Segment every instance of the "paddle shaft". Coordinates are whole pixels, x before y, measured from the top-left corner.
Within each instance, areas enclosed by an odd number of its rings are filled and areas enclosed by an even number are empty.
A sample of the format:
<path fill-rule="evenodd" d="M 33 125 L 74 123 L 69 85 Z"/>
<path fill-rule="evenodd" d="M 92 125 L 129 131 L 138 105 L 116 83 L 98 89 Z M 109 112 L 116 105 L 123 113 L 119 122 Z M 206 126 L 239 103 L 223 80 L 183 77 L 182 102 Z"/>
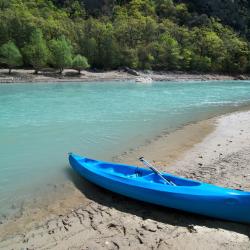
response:
<path fill-rule="evenodd" d="M 159 170 L 158 170 L 147 161 L 142 157 L 140 157 L 139 160 L 145 165 L 149 168 L 163 180 L 165 180 L 163 181 L 170 185 L 176 186 L 173 182 L 169 180 L 162 175 Z"/>

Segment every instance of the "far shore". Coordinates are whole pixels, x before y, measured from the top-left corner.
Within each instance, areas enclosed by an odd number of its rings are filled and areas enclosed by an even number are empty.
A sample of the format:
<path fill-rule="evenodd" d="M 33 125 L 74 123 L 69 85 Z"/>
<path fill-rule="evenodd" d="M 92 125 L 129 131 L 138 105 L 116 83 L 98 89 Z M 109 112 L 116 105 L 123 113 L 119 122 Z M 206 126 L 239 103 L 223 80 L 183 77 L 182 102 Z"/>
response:
<path fill-rule="evenodd" d="M 237 74 L 235 75 L 218 74 L 208 73 L 194 73 L 182 72 L 174 71 L 176 72 L 153 71 L 145 70 L 147 71 L 136 71 L 128 69 L 126 70 L 118 70 L 94 72 L 95 71 L 81 71 L 81 74 L 78 74 L 75 70 L 71 69 L 65 69 L 61 75 L 55 71 L 50 69 L 41 71 L 37 74 L 34 74 L 34 70 L 22 69 L 13 69 L 10 75 L 8 73 L 8 69 L 0 69 L 0 83 L 7 83 L 48 82 L 79 82 L 102 81 L 114 81 L 135 80 L 135 81 L 139 78 L 150 78 L 154 81 L 191 81 L 226 80 L 250 80 L 250 75 Z"/>
<path fill-rule="evenodd" d="M 36 210 L 34 214 L 25 211 L 22 217 L 10 222 L 0 225 L 0 234 L 3 238 L 0 242 L 1 249 L 123 249 L 220 249 L 224 250 L 233 249 L 245 250 L 250 248 L 250 225 L 241 224 L 218 220 L 143 203 L 114 194 L 89 183 L 72 172 L 68 174 L 71 181 L 71 194 L 65 199 L 49 205 L 42 211 Z M 250 114 L 249 107 L 245 107 L 243 110 L 187 125 L 169 134 L 163 134 L 142 146 L 118 156 L 112 160 L 126 163 L 137 164 L 136 159 L 138 155 L 144 155 L 162 170 L 178 175 L 227 187 L 242 189 L 250 191 Z"/>

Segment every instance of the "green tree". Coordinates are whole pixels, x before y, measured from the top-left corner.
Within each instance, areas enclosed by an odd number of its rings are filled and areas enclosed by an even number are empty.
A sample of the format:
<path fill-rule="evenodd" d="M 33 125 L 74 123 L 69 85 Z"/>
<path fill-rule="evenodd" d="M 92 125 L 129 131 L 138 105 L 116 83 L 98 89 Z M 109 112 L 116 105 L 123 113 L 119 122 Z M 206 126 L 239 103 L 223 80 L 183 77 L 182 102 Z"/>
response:
<path fill-rule="evenodd" d="M 34 65 L 38 68 L 45 66 L 46 50 L 46 43 L 51 51 L 48 63 L 62 72 L 64 67 L 70 66 L 72 51 L 86 56 L 92 67 L 103 69 L 115 69 L 120 66 L 128 66 L 134 68 L 146 68 L 172 70 L 176 69 L 215 72 L 221 71 L 233 73 L 247 73 L 250 69 L 250 6 L 247 0 L 224 1 L 213 0 L 209 1 L 199 0 L 80 0 L 0 0 L 0 46 L 12 40 L 18 48 L 23 48 L 24 66 Z"/>
<path fill-rule="evenodd" d="M 108 69 L 116 68 L 119 63 L 118 57 L 119 59 L 119 49 L 117 41 L 114 34 L 114 28 L 111 22 L 100 21 L 90 18 L 85 24 L 85 38 L 81 41 L 82 45 L 82 54 L 86 55 L 89 59 L 92 66 L 94 67 Z"/>
<path fill-rule="evenodd" d="M 157 0 L 156 3 L 156 10 L 157 14 L 161 17 L 172 17 L 176 14 L 176 10 L 174 5 L 173 0 Z"/>
<path fill-rule="evenodd" d="M 183 70 L 189 70 L 191 66 L 192 59 L 193 53 L 190 49 L 184 48 L 181 53 L 180 61 L 180 65 Z"/>
<path fill-rule="evenodd" d="M 226 55 L 226 50 L 224 46 L 224 44 L 222 40 L 214 31 L 197 29 L 196 32 L 197 32 L 196 37 L 196 46 L 199 51 L 199 55 L 200 55 L 202 59 L 203 57 L 202 62 L 204 62 L 203 58 L 208 58 L 210 59 L 210 63 L 211 65 L 210 70 L 215 71 L 221 71 L 221 70 L 223 66 L 223 61 Z M 201 63 L 203 64 L 201 65 L 207 65 L 205 64 Z M 204 61 L 208 61 L 207 59 Z"/>
<path fill-rule="evenodd" d="M 90 64 L 89 66 L 87 58 L 81 55 L 76 55 L 73 59 L 72 63 L 72 67 L 79 72 L 80 75 L 81 71 L 81 70 L 89 68 Z"/>
<path fill-rule="evenodd" d="M 10 41 L 6 43 L 0 47 L 0 62 L 6 65 L 8 65 L 7 66 L 9 70 L 9 74 L 11 74 L 11 71 L 14 67 L 21 66 L 23 62 L 22 60 L 22 56 L 19 50 L 14 43 Z"/>
<path fill-rule="evenodd" d="M 137 52 L 137 50 L 133 49 L 126 48 L 122 48 L 120 54 L 120 66 L 125 66 L 136 69 L 137 67 L 138 69 L 139 62 Z"/>
<path fill-rule="evenodd" d="M 69 41 L 68 42 L 64 36 L 60 37 L 61 38 L 51 40 L 49 46 L 51 53 L 51 63 L 55 68 L 59 69 L 61 75 L 65 67 L 70 67 L 72 63 L 72 47 Z"/>
<path fill-rule="evenodd" d="M 139 68 L 144 69 L 151 69 L 152 67 L 152 65 L 155 60 L 155 59 L 150 53 L 150 49 L 147 47 L 141 47 L 139 48 L 138 49 L 139 66 Z"/>
<path fill-rule="evenodd" d="M 146 35 L 147 42 L 154 34 L 155 30 L 150 34 L 147 33 L 149 33 L 146 28 L 150 29 L 154 28 L 153 26 L 154 24 L 149 21 L 153 19 L 148 18 L 148 19 L 142 16 L 137 16 L 139 17 L 120 17 L 116 20 L 114 22 L 114 29 L 115 37 L 122 47 L 127 46 L 131 48 L 134 48 L 143 42 L 143 37 L 144 39 Z"/>
<path fill-rule="evenodd" d="M 81 41 L 80 45 L 81 51 L 82 54 L 86 55 L 87 59 L 88 57 L 88 62 L 92 65 L 94 65 L 96 61 L 97 55 L 97 43 L 95 39 L 95 38 L 91 37 L 93 38 L 85 38 Z"/>
<path fill-rule="evenodd" d="M 84 7 L 84 3 L 79 1 L 75 1 L 69 0 L 71 1 L 66 0 L 64 3 L 64 6 L 66 10 L 69 14 L 71 18 L 75 19 L 80 18 L 85 18 L 86 16 L 86 12 Z"/>
<path fill-rule="evenodd" d="M 24 47 L 23 51 L 26 57 L 27 61 L 30 65 L 32 65 L 35 70 L 35 74 L 37 74 L 39 70 L 47 64 L 49 56 L 49 51 L 47 47 L 46 42 L 40 29 L 36 29 L 31 35 L 30 43 Z"/>
<path fill-rule="evenodd" d="M 167 33 L 163 33 L 157 42 L 154 42 L 150 44 L 150 48 L 151 54 L 155 59 L 153 67 L 156 69 L 170 70 L 174 70 L 179 68 L 179 62 L 181 58 L 179 45 L 177 41 Z"/>
<path fill-rule="evenodd" d="M 225 36 L 224 45 L 227 50 L 227 53 L 224 64 L 225 64 L 225 71 L 229 72 L 234 73 L 240 72 L 241 73 L 246 71 L 249 61 L 249 58 L 250 52 L 248 43 L 242 39 L 241 39 L 234 34 L 232 34 L 229 36 L 225 34 Z"/>
<path fill-rule="evenodd" d="M 131 0 L 128 6 L 129 14 L 134 16 L 138 16 L 142 15 L 147 16 L 156 14 L 155 13 L 155 7 L 153 3 L 153 1 L 149 0 Z"/>
<path fill-rule="evenodd" d="M 199 71 L 203 72 L 207 72 L 211 71 L 211 67 L 212 63 L 211 62 L 211 58 L 210 58 L 206 56 L 202 56 L 195 54 L 194 54 L 192 58 L 191 65 L 191 69 L 199 72 Z"/>
<path fill-rule="evenodd" d="M 10 6 L 10 1 L 8 0 L 0 0 L 0 10 L 3 10 Z"/>

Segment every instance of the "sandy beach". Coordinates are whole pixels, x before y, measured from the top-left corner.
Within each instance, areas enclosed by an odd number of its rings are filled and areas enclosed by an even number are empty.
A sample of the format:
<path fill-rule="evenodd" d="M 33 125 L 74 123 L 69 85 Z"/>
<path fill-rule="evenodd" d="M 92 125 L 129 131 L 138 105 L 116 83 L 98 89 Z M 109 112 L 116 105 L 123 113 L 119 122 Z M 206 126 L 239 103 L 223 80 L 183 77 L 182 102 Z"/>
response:
<path fill-rule="evenodd" d="M 13 70 L 11 75 L 7 74 L 8 70 L 4 69 L 0 69 L 0 83 L 11 83 L 34 82 L 73 82 L 106 81 L 116 81 L 133 80 L 137 80 L 142 78 L 151 79 L 154 81 L 196 81 L 219 80 L 245 80 L 250 79 L 250 75 L 232 75 L 197 73 L 177 72 L 143 71 L 133 71 L 133 73 L 129 72 L 125 70 L 118 70 L 98 72 L 82 71 L 80 76 L 75 70 L 65 69 L 62 75 L 50 70 L 45 70 L 36 75 L 33 70 L 23 69 L 17 69 Z"/>
<path fill-rule="evenodd" d="M 102 189 L 82 179 L 69 169 L 68 175 L 72 182 L 72 194 L 62 201 L 45 208 L 50 212 L 49 216 L 40 210 L 32 215 L 27 213 L 13 221 L 7 222 L 0 225 L 1 244 L 0 249 L 250 249 L 250 226 L 242 224 L 223 221 L 178 211 L 148 204 L 123 197 Z M 185 126 L 170 134 L 164 134 L 142 146 L 114 158 L 115 161 L 135 163 L 138 156 L 143 155 L 150 160 L 162 170 L 175 174 L 227 187 L 244 189 L 250 191 L 250 111 L 240 111 Z"/>

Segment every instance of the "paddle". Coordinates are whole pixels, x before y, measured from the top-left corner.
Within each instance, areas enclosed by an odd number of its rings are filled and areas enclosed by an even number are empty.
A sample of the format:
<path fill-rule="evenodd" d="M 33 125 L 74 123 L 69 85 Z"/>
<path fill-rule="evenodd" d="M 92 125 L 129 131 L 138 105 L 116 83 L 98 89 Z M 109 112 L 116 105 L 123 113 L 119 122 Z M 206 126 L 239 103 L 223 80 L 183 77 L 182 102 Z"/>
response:
<path fill-rule="evenodd" d="M 143 164 L 149 168 L 157 175 L 166 183 L 173 186 L 176 186 L 176 184 L 172 182 L 173 181 L 167 179 L 166 177 L 161 174 L 159 170 L 158 170 L 147 161 L 143 158 L 145 157 L 140 157 L 139 159 Z"/>

